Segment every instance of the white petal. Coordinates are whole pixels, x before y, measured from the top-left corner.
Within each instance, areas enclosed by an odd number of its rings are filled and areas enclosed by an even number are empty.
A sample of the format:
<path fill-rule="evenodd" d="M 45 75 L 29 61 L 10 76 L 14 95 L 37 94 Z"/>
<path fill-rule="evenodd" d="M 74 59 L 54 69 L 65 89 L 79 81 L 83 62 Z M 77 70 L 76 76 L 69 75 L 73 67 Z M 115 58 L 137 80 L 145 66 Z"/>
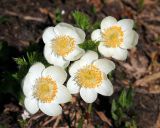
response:
<path fill-rule="evenodd" d="M 125 31 L 129 29 L 132 29 L 134 25 L 134 21 L 131 19 L 123 19 L 119 21 L 118 22 L 117 24 L 121 26 L 124 32 Z"/>
<path fill-rule="evenodd" d="M 80 94 L 83 100 L 87 103 L 93 103 L 97 98 L 97 92 L 95 90 L 86 88 L 81 88 L 80 90 Z"/>
<path fill-rule="evenodd" d="M 120 47 L 125 48 L 123 49 L 128 49 L 133 47 L 134 38 L 135 36 L 135 32 L 131 29 L 127 30 L 124 32 L 124 41 L 121 45 Z"/>
<path fill-rule="evenodd" d="M 24 79 L 22 85 L 23 83 L 22 87 L 24 95 L 28 97 L 33 95 L 33 88 L 35 84 L 37 78 L 41 77 L 42 76 L 37 77 L 33 74 L 31 73 L 27 73 L 27 74 Z"/>
<path fill-rule="evenodd" d="M 75 62 L 70 66 L 69 70 L 69 74 L 72 76 L 74 76 L 78 70 L 84 66 L 85 66 L 92 63 L 94 61 L 98 59 L 98 54 L 96 52 L 92 51 L 87 51 L 81 58 L 81 59 Z"/>
<path fill-rule="evenodd" d="M 69 74 L 72 76 L 74 76 L 78 70 L 82 68 L 85 64 L 84 65 L 83 61 L 79 60 L 77 61 L 72 64 L 71 65 L 69 68 Z"/>
<path fill-rule="evenodd" d="M 42 112 L 49 116 L 57 116 L 61 114 L 62 112 L 62 107 L 60 105 L 53 103 L 43 103 L 39 102 L 39 107 Z"/>
<path fill-rule="evenodd" d="M 93 31 L 91 35 L 91 39 L 94 41 L 101 41 L 102 39 L 101 30 L 99 29 L 97 29 Z"/>
<path fill-rule="evenodd" d="M 98 50 L 100 53 L 102 55 L 106 57 L 111 57 L 114 51 L 113 52 L 113 48 L 109 48 L 103 45 L 102 44 L 101 42 L 99 46 L 98 45 Z"/>
<path fill-rule="evenodd" d="M 98 54 L 96 52 L 92 51 L 88 51 L 81 57 L 81 61 L 84 61 L 85 64 L 90 64 L 94 61 L 98 59 Z"/>
<path fill-rule="evenodd" d="M 133 35 L 135 35 L 134 38 L 133 42 L 133 46 L 136 46 L 138 42 L 139 36 L 137 32 L 133 30 L 135 34 Z"/>
<path fill-rule="evenodd" d="M 82 43 L 83 39 L 81 39 L 81 36 L 83 35 L 79 35 L 79 30 L 77 33 L 77 29 L 75 29 L 72 25 L 65 23 L 60 23 L 56 25 L 54 29 L 56 33 L 57 34 L 61 36 L 62 35 L 67 35 L 75 39 L 75 40 L 77 44 Z"/>
<path fill-rule="evenodd" d="M 108 78 L 105 80 L 103 80 L 102 84 L 96 88 L 95 89 L 96 92 L 102 95 L 107 96 L 111 96 L 113 93 L 113 86 L 109 79 Z"/>
<path fill-rule="evenodd" d="M 55 38 L 56 34 L 54 31 L 54 27 L 49 27 L 45 29 L 43 34 L 42 37 L 43 40 L 45 44 L 50 43 L 52 43 L 53 38 Z"/>
<path fill-rule="evenodd" d="M 74 61 L 80 58 L 85 52 L 84 50 L 78 47 L 76 47 L 74 51 L 70 53 L 65 57 L 64 56 L 65 59 L 70 61 Z"/>
<path fill-rule="evenodd" d="M 44 49 L 44 53 L 45 59 L 46 59 L 48 63 L 56 65 L 61 67 L 65 67 L 64 68 L 68 66 L 70 62 L 66 60 L 62 59 L 64 58 L 56 55 L 55 55 L 53 51 L 52 52 L 49 45 L 45 45 Z"/>
<path fill-rule="evenodd" d="M 38 62 L 34 64 L 30 67 L 29 72 L 34 73 L 38 74 L 37 75 L 42 73 L 42 72 L 45 68 L 45 67 L 42 63 Z"/>
<path fill-rule="evenodd" d="M 79 42 L 76 43 L 78 44 L 83 43 L 85 40 L 86 35 L 84 31 L 82 29 L 75 27 L 76 31 L 80 38 Z"/>
<path fill-rule="evenodd" d="M 70 78 L 67 83 L 67 87 L 71 94 L 75 94 L 79 92 L 80 90 L 80 86 L 78 86 L 74 79 L 74 77 L 70 77 Z"/>
<path fill-rule="evenodd" d="M 114 52 L 112 56 L 114 59 L 121 60 L 126 60 L 127 59 L 128 51 L 126 49 L 116 48 L 115 47 Z"/>
<path fill-rule="evenodd" d="M 38 101 L 35 99 L 30 97 L 26 97 L 28 98 L 25 98 L 24 103 L 25 107 L 29 113 L 34 114 L 37 112 L 38 112 L 39 108 L 38 105 Z"/>
<path fill-rule="evenodd" d="M 47 67 L 42 73 L 42 76 L 50 76 L 55 80 L 57 80 L 55 81 L 61 84 L 63 84 L 65 81 L 67 77 L 67 74 L 64 69 L 58 66 L 51 66 Z"/>
<path fill-rule="evenodd" d="M 98 67 L 101 71 L 102 72 L 106 74 L 107 74 L 113 70 L 114 68 L 115 70 L 115 64 L 111 61 L 107 59 L 99 59 L 95 61 L 94 64 L 94 66 L 95 64 L 97 68 Z"/>
<path fill-rule="evenodd" d="M 64 103 L 70 102 L 72 98 L 70 93 L 68 89 L 63 85 L 58 85 L 58 91 L 55 98 L 54 102 L 59 104 Z"/>
<path fill-rule="evenodd" d="M 114 17 L 110 16 L 109 16 L 105 18 L 104 18 L 101 23 L 101 28 L 102 32 L 103 30 L 108 28 L 117 23 L 117 21 Z"/>

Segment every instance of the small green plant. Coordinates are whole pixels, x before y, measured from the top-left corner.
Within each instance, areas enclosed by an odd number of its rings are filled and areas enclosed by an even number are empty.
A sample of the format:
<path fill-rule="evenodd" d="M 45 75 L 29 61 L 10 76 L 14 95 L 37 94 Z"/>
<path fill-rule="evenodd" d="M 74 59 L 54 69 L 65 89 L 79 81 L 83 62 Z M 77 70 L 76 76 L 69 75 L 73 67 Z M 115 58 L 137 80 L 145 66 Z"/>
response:
<path fill-rule="evenodd" d="M 136 123 L 134 120 L 134 116 L 132 116 L 128 115 L 128 114 L 132 108 L 133 106 L 133 98 L 134 94 L 132 88 L 130 88 L 127 90 L 123 89 L 120 94 L 119 98 L 118 99 L 114 99 L 113 98 L 111 112 L 113 120 L 114 118 L 114 123 L 117 128 L 137 128 Z"/>
<path fill-rule="evenodd" d="M 82 12 L 76 11 L 72 13 L 74 19 L 76 23 L 76 25 L 84 30 L 86 30 L 90 28 L 91 21 L 90 20 L 89 16 L 86 14 Z"/>
<path fill-rule="evenodd" d="M 96 22 L 92 23 L 90 17 L 86 14 L 82 12 L 78 11 L 76 11 L 72 13 L 72 15 L 75 21 L 76 25 L 84 30 L 89 32 L 95 29 L 99 28 L 100 24 L 100 21 L 94 21 Z"/>

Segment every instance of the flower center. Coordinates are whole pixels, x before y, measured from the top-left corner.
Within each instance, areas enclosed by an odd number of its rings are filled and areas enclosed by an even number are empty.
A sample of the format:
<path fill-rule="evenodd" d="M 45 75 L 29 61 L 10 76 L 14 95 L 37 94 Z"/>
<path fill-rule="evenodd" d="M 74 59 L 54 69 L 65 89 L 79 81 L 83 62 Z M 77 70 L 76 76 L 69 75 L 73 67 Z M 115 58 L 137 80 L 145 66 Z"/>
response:
<path fill-rule="evenodd" d="M 53 49 L 57 55 L 64 57 L 74 50 L 75 48 L 75 42 L 74 38 L 73 38 L 69 36 L 59 36 L 52 41 L 54 42 L 52 46 L 53 48 Z"/>
<path fill-rule="evenodd" d="M 35 87 L 34 96 L 39 100 L 42 102 L 47 103 L 49 103 L 54 100 L 55 97 L 57 92 L 57 87 L 56 83 L 52 78 L 48 77 L 40 77 L 42 78 L 37 79 Z"/>
<path fill-rule="evenodd" d="M 105 30 L 104 31 L 102 34 L 102 36 L 104 40 L 104 45 L 108 46 L 109 47 L 115 48 L 120 46 L 123 42 L 123 32 L 121 28 L 122 27 L 117 26 L 113 26 Z"/>
<path fill-rule="evenodd" d="M 103 79 L 103 75 L 101 71 L 96 67 L 93 65 L 88 65 L 84 67 L 85 68 L 80 69 L 76 75 L 76 79 L 75 79 L 78 84 L 83 87 L 88 88 L 94 88 L 100 85 Z"/>

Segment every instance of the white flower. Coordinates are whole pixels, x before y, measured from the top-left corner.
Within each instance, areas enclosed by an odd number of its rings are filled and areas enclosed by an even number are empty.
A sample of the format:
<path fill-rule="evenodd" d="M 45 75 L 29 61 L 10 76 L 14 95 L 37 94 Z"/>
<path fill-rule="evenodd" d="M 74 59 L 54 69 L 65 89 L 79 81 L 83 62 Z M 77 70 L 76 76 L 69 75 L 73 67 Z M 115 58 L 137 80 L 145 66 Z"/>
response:
<path fill-rule="evenodd" d="M 113 87 L 110 81 L 107 77 L 107 74 L 113 70 L 114 68 L 115 70 L 115 64 L 111 61 L 107 59 L 98 59 L 98 55 L 97 53 L 92 51 L 88 51 L 87 53 L 83 55 L 81 59 L 75 62 L 71 65 L 69 69 L 69 73 L 71 76 L 67 83 L 67 87 L 69 90 L 71 94 L 75 94 L 79 92 L 83 100 L 88 103 L 91 103 L 95 101 L 97 97 L 97 93 L 102 94 L 100 95 L 108 96 L 112 95 L 113 91 Z"/>
<path fill-rule="evenodd" d="M 30 118 L 30 117 L 29 113 L 25 110 L 24 111 L 21 115 L 23 120 L 25 120 L 29 118 Z"/>
<path fill-rule="evenodd" d="M 68 102 L 71 100 L 71 96 L 68 90 L 63 84 L 65 81 L 67 77 L 67 74 L 64 70 L 64 69 L 58 66 L 50 66 L 46 68 L 45 67 L 42 63 L 37 63 L 30 67 L 30 68 L 27 74 L 24 79 L 22 84 L 24 95 L 26 96 L 24 102 L 24 104 L 28 112 L 32 113 L 30 114 L 35 114 L 39 109 L 44 113 L 50 116 L 56 116 L 62 113 L 62 109 L 60 105 L 59 104 Z"/>
<path fill-rule="evenodd" d="M 119 21 L 118 21 L 113 17 L 109 16 L 105 18 L 104 18 L 101 23 L 101 29 L 94 30 L 91 35 L 92 40 L 96 41 L 100 41 L 100 45 L 98 47 L 99 52 L 104 56 L 106 57 L 110 57 L 114 58 L 118 60 L 125 60 L 127 57 L 128 52 L 127 49 L 131 49 L 132 48 L 138 43 L 138 39 L 139 37 L 137 33 L 133 29 L 134 22 L 130 19 L 123 19 Z"/>
<path fill-rule="evenodd" d="M 59 23 L 54 27 L 50 27 L 46 28 L 42 36 L 43 40 L 45 44 L 44 51 L 44 55 L 48 63 L 56 65 L 63 67 L 67 67 L 68 66 L 70 61 L 73 61 L 78 59 L 84 54 L 84 50 L 78 47 L 78 44 L 83 43 L 85 39 L 85 34 L 83 30 L 66 23 Z"/>

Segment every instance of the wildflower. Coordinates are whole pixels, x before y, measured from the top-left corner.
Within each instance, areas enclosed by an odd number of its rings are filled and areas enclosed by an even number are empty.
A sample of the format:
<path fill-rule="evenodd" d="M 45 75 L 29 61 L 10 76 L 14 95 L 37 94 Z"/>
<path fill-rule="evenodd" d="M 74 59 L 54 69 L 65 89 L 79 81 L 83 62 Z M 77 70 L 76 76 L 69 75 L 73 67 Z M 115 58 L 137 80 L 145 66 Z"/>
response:
<path fill-rule="evenodd" d="M 138 43 L 138 39 L 139 37 L 136 31 L 133 30 L 133 26 L 134 24 L 133 20 L 129 19 L 123 19 L 119 21 L 118 21 L 113 17 L 109 16 L 105 18 L 104 18 L 101 23 L 101 28 L 93 31 L 91 35 L 92 40 L 96 41 L 100 41 L 100 43 L 98 47 L 99 52 L 104 56 L 107 57 L 111 57 L 118 60 L 125 60 L 127 57 L 128 52 L 127 49 L 131 49 L 132 48 Z"/>
<path fill-rule="evenodd" d="M 37 63 L 30 67 L 30 68 L 27 74 L 24 79 L 22 84 L 24 95 L 26 96 L 24 102 L 24 104 L 28 112 L 32 113 L 30 114 L 35 114 L 39 109 L 44 113 L 50 116 L 56 116 L 62 113 L 62 109 L 60 105 L 59 104 L 68 102 L 71 100 L 71 96 L 68 90 L 63 84 L 65 81 L 67 77 L 67 74 L 64 70 L 64 69 L 58 66 L 50 66 L 46 68 L 45 67 L 42 63 Z"/>
<path fill-rule="evenodd" d="M 30 118 L 30 115 L 29 114 L 25 109 L 21 115 L 23 120 L 27 120 L 26 119 Z"/>
<path fill-rule="evenodd" d="M 98 93 L 105 96 L 110 96 L 113 92 L 113 87 L 110 81 L 107 77 L 107 74 L 113 70 L 115 68 L 115 64 L 111 61 L 107 59 L 98 59 L 98 55 L 97 53 L 92 51 L 88 51 L 87 53 L 83 55 L 81 59 L 75 62 L 71 65 L 69 69 L 69 73 L 71 76 L 67 83 L 67 87 L 69 90 L 71 94 L 75 94 L 79 92 L 80 92 L 80 95 L 85 102 L 90 103 L 94 102 L 95 101 L 97 97 L 97 93 Z"/>
<path fill-rule="evenodd" d="M 54 27 L 50 27 L 46 28 L 44 32 L 42 37 L 45 44 L 44 51 L 44 55 L 48 63 L 56 65 L 63 67 L 67 67 L 68 66 L 70 61 L 73 61 L 78 59 L 84 54 L 84 50 L 80 48 L 79 48 L 78 44 L 80 44 L 84 42 L 85 38 L 85 34 L 83 30 L 66 23 L 59 23 Z"/>

